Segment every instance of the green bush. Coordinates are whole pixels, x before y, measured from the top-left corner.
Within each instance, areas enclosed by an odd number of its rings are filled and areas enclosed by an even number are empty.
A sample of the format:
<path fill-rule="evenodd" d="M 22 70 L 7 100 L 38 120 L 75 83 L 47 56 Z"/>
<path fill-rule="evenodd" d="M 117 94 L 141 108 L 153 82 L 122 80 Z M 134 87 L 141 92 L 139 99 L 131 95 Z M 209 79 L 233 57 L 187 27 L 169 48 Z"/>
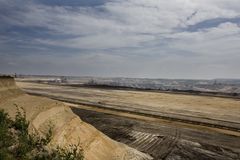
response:
<path fill-rule="evenodd" d="M 3 111 L 5 110 L 0 110 L 0 160 L 84 160 L 83 150 L 80 145 L 71 145 L 67 147 L 63 148 L 59 147 L 55 148 L 49 148 L 48 145 L 51 140 L 52 136 L 52 127 L 49 127 L 48 133 L 43 137 L 41 137 L 35 134 L 29 134 L 28 129 L 29 123 L 26 119 L 26 114 L 22 108 L 20 112 L 18 107 L 14 121 L 10 119 L 8 114 Z"/>

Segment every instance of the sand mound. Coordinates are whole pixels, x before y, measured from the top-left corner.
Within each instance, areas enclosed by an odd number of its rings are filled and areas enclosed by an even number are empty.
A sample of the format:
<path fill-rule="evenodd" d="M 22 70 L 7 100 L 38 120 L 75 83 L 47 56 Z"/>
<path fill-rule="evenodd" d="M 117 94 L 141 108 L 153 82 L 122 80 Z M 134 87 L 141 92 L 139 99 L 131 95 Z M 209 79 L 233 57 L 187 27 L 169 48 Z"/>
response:
<path fill-rule="evenodd" d="M 30 130 L 34 132 L 41 134 L 45 133 L 49 129 L 49 125 L 53 126 L 53 140 L 51 141 L 51 145 L 55 145 L 66 146 L 70 144 L 76 144 L 80 143 L 84 150 L 86 160 L 134 160 L 151 159 L 151 157 L 127 146 L 118 142 L 114 141 L 96 129 L 92 126 L 84 122 L 77 116 L 73 113 L 69 107 L 58 101 L 52 100 L 51 99 L 32 96 L 26 94 L 17 87 L 13 78 L 4 76 L 6 77 L 0 77 L 0 108 L 4 109 L 8 112 L 11 117 L 15 116 L 16 110 L 16 105 L 23 108 L 26 112 L 27 118 L 30 122 Z"/>

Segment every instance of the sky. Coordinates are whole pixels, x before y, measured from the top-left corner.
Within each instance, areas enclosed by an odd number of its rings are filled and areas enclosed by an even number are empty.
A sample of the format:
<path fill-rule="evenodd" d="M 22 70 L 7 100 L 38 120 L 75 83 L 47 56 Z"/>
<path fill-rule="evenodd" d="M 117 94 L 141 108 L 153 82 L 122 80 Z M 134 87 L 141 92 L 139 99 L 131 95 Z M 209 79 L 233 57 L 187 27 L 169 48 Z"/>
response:
<path fill-rule="evenodd" d="M 0 0 L 0 73 L 37 74 L 42 74 L 80 76 L 123 77 L 162 78 L 207 79 L 218 78 L 240 78 L 240 0 L 118 0 L 10 0 Z"/>

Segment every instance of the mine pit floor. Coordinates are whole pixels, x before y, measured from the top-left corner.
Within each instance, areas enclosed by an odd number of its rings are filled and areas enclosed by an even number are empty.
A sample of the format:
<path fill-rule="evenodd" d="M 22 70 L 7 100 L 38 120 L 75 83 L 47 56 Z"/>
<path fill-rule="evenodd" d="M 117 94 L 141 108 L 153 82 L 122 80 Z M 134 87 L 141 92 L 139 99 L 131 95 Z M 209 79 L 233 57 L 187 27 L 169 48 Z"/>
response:
<path fill-rule="evenodd" d="M 113 139 L 119 142 L 124 143 L 145 153 L 147 153 L 153 157 L 157 160 L 164 159 L 169 160 L 173 159 L 192 160 L 192 159 L 197 160 L 240 160 L 240 153 L 238 149 L 240 145 L 240 137 L 222 134 L 211 132 L 179 127 L 175 125 L 163 124 L 144 121 L 138 119 L 134 119 L 105 113 L 98 112 L 90 110 L 82 109 L 78 106 L 72 107 L 73 112 L 81 117 L 81 119 L 91 124 L 99 130 Z"/>

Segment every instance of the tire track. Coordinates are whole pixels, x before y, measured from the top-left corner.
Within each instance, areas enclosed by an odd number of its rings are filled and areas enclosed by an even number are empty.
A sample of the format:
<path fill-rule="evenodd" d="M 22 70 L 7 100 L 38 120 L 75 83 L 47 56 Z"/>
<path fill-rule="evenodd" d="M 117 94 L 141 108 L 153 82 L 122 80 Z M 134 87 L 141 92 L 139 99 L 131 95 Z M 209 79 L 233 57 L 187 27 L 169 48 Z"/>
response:
<path fill-rule="evenodd" d="M 161 159 L 164 160 L 173 152 L 180 138 L 180 133 L 177 129 L 174 136 L 160 136 L 156 134 L 145 133 L 141 132 L 133 131 L 129 134 L 134 137 L 136 140 L 128 144 L 128 145 L 133 147 L 139 150 L 140 151 L 147 153 L 154 157 L 157 160 Z"/>
<path fill-rule="evenodd" d="M 163 142 L 160 149 L 158 153 L 157 159 L 161 159 L 163 160 L 167 159 L 168 156 L 174 151 L 175 147 L 176 147 L 181 135 L 179 131 L 176 128 L 175 136 L 173 137 L 167 137 Z M 156 152 L 155 153 L 156 155 Z"/>

